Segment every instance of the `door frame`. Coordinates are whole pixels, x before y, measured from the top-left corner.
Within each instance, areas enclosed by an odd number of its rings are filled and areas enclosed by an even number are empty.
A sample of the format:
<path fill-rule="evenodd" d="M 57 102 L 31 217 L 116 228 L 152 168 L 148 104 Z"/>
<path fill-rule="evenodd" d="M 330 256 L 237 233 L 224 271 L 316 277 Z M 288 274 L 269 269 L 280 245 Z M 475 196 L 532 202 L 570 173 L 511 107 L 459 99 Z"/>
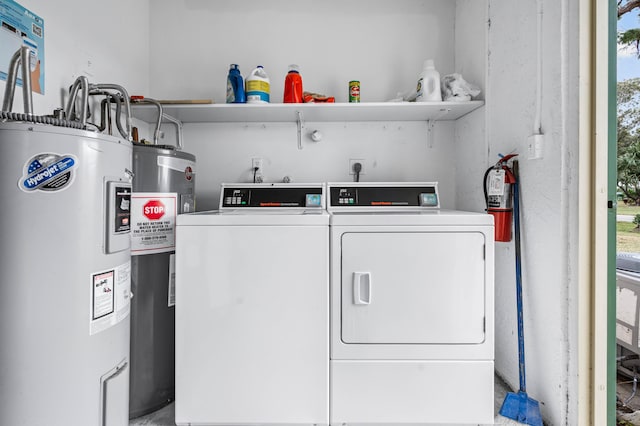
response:
<path fill-rule="evenodd" d="M 580 0 L 579 7 L 580 44 L 579 75 L 580 92 L 579 111 L 579 240 L 579 308 L 578 363 L 578 401 L 590 401 L 589 405 L 577 403 L 580 424 L 603 425 L 615 425 L 615 400 L 616 390 L 615 369 L 615 210 L 616 162 L 616 39 L 617 1 Z"/>

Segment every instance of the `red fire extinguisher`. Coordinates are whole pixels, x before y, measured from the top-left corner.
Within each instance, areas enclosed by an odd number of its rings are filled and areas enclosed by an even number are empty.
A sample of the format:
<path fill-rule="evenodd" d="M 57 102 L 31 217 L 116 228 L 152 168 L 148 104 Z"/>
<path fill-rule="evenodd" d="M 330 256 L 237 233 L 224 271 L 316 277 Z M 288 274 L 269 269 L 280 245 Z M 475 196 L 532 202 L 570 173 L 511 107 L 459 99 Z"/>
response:
<path fill-rule="evenodd" d="M 486 170 L 484 177 L 484 194 L 488 213 L 494 216 L 495 241 L 502 242 L 507 242 L 511 241 L 511 234 L 513 214 L 513 186 L 516 182 L 516 178 L 511 167 L 509 167 L 508 162 L 519 154 L 510 154 L 503 157 L 493 166 Z"/>

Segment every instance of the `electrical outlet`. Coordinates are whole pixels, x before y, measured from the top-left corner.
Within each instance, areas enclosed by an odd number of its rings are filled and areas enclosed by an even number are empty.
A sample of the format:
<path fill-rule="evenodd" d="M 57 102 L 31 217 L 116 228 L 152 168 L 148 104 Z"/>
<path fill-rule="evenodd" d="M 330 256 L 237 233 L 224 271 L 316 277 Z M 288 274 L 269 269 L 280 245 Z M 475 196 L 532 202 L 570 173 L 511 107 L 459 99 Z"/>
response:
<path fill-rule="evenodd" d="M 252 170 L 256 169 L 257 167 L 257 172 L 260 173 L 262 172 L 263 164 L 263 159 L 261 158 L 252 158 Z"/>
<path fill-rule="evenodd" d="M 263 168 L 263 159 L 258 157 L 251 158 L 251 172 L 253 183 L 261 183 L 264 181 Z"/>
<path fill-rule="evenodd" d="M 350 159 L 349 162 L 349 175 L 355 175 L 356 173 L 354 170 L 354 166 L 356 163 L 360 163 L 361 167 L 359 174 L 364 176 L 366 168 L 365 160 L 363 159 Z"/>

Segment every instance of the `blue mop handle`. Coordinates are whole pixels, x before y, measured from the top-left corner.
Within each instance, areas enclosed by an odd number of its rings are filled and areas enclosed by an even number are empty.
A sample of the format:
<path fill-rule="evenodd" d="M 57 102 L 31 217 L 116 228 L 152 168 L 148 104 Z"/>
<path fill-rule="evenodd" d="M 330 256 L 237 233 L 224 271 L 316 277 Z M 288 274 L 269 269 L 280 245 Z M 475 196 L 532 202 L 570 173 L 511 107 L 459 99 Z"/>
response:
<path fill-rule="evenodd" d="M 517 308 L 518 343 L 519 363 L 519 373 L 520 391 L 526 393 L 525 364 L 524 326 L 523 321 L 523 300 L 522 291 L 521 256 L 520 231 L 520 206 L 518 160 L 513 160 L 513 167 L 515 182 L 513 186 L 514 208 L 515 250 L 516 276 Z"/>

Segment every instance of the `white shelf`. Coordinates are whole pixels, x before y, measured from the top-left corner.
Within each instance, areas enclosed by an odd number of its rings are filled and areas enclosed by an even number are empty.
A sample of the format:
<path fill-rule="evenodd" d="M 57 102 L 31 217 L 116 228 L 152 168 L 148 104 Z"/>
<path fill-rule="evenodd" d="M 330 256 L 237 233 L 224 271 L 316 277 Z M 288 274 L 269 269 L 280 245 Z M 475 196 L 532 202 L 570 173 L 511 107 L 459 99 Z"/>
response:
<path fill-rule="evenodd" d="M 164 113 L 172 116 L 185 123 L 218 122 L 296 122 L 300 111 L 303 121 L 312 122 L 346 122 L 369 121 L 402 121 L 455 120 L 484 105 L 484 101 L 470 101 L 466 102 L 380 102 L 372 103 L 286 104 L 282 103 L 260 104 L 245 104 L 163 105 Z M 153 124 L 157 119 L 157 108 L 146 104 L 140 105 L 132 104 L 132 113 L 134 117 Z"/>

